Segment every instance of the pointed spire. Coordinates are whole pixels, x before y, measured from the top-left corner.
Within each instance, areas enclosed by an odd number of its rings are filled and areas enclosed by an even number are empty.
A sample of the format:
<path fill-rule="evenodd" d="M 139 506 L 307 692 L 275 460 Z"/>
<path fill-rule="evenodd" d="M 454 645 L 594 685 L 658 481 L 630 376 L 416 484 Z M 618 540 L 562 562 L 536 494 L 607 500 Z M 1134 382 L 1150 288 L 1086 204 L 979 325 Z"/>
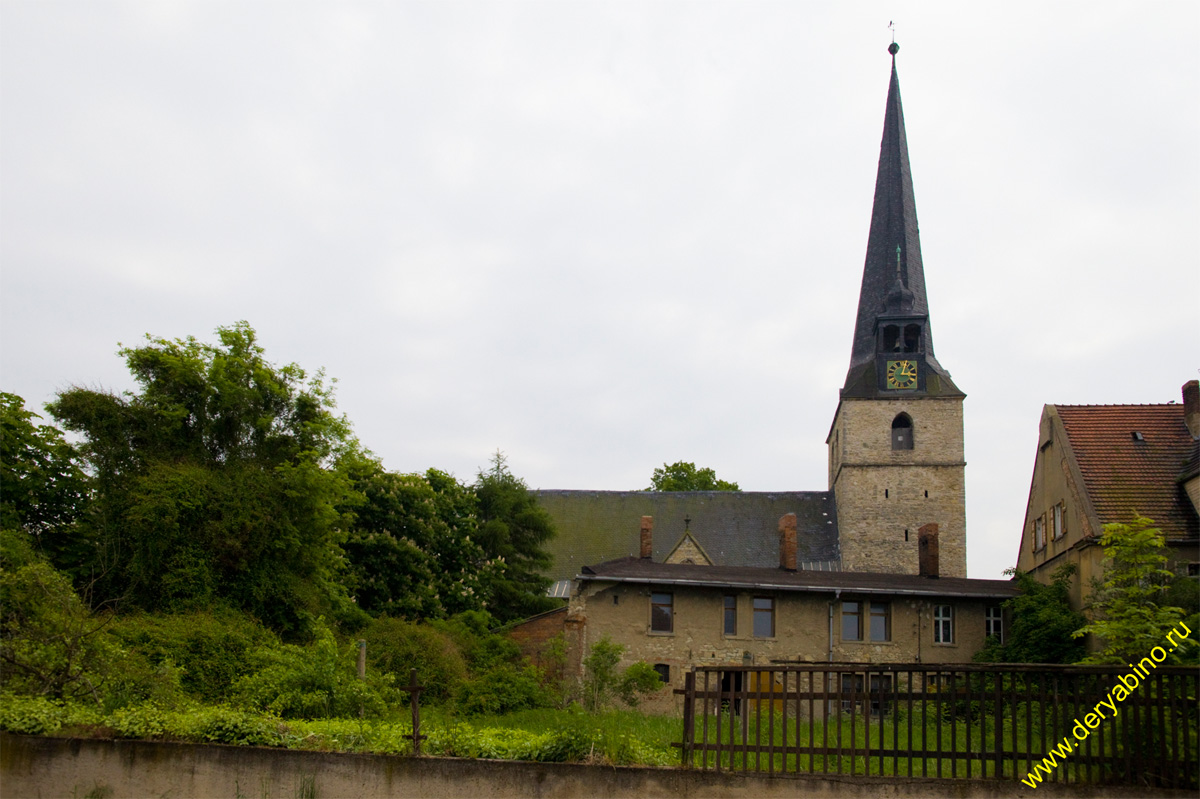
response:
<path fill-rule="evenodd" d="M 949 383 L 948 376 L 935 360 L 928 318 L 928 309 L 913 186 L 895 57 L 900 47 L 894 42 L 887 48 L 893 57 L 871 220 L 849 371 L 842 396 L 875 396 L 878 382 L 874 379 L 877 350 L 877 324 L 881 315 L 902 315 L 920 323 L 922 328 L 923 359 L 933 372 L 946 378 L 943 383 Z"/>

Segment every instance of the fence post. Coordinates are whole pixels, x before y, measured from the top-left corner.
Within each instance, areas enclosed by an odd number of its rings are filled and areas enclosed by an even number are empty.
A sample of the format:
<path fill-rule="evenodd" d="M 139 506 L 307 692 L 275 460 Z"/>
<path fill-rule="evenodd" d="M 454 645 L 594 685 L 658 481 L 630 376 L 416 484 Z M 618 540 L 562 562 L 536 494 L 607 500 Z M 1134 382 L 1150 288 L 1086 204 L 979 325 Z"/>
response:
<path fill-rule="evenodd" d="M 421 740 L 425 737 L 420 734 L 420 720 L 418 696 L 421 689 L 417 683 L 417 669 L 412 668 L 410 672 L 410 684 L 408 689 L 410 697 L 410 704 L 412 716 L 412 723 L 413 749 L 414 755 L 419 756 L 421 753 Z"/>
<path fill-rule="evenodd" d="M 681 750 L 682 766 L 686 768 L 691 768 L 693 764 L 693 750 L 695 726 L 695 673 L 694 669 L 685 674 L 685 685 L 683 719 L 683 745 Z"/>

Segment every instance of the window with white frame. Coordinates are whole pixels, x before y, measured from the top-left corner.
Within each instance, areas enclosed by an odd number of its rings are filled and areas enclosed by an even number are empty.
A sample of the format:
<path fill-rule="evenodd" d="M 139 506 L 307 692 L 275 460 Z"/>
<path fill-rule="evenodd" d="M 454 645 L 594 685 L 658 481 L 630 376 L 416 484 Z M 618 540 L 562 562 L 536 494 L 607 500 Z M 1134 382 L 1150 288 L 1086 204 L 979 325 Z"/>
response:
<path fill-rule="evenodd" d="M 1002 642 L 1003 640 L 1002 611 L 999 606 L 989 606 L 985 612 L 985 637 L 995 637 Z"/>
<path fill-rule="evenodd" d="M 1039 551 L 1045 548 L 1046 544 L 1045 528 L 1046 524 L 1046 518 L 1044 514 L 1034 521 L 1033 538 L 1033 551 Z"/>
<path fill-rule="evenodd" d="M 653 592 L 651 596 L 651 621 L 650 628 L 652 632 L 667 633 L 673 632 L 673 594 Z"/>
<path fill-rule="evenodd" d="M 934 611 L 934 643 L 951 644 L 954 642 L 953 626 L 953 607 L 950 605 L 936 605 Z"/>
<path fill-rule="evenodd" d="M 723 624 L 724 635 L 729 636 L 737 636 L 737 595 L 724 595 Z"/>
<path fill-rule="evenodd" d="M 1052 522 L 1052 534 L 1054 541 L 1062 538 L 1065 534 L 1065 505 L 1061 502 L 1053 507 L 1051 520 Z"/>
<path fill-rule="evenodd" d="M 753 636 L 757 638 L 773 638 L 775 634 L 775 606 L 774 599 L 769 597 L 754 597 L 753 602 Z"/>

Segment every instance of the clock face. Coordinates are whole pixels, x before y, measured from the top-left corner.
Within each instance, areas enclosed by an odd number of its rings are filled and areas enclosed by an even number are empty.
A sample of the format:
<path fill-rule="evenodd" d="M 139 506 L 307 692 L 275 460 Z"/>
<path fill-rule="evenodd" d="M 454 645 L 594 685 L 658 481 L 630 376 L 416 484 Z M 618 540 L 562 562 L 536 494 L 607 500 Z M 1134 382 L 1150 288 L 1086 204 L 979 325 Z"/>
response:
<path fill-rule="evenodd" d="M 907 390 L 917 388 L 918 380 L 918 370 L 916 361 L 908 360 L 901 360 L 897 361 L 887 361 L 886 374 L 886 389 Z"/>

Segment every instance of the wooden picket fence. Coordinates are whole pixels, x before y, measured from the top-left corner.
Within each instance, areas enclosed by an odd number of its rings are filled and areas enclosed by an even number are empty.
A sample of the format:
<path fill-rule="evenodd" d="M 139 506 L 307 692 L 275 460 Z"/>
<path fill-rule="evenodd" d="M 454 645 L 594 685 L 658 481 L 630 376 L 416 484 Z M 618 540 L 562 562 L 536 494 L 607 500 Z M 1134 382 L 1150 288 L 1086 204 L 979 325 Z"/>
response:
<path fill-rule="evenodd" d="M 696 667 L 685 676 L 683 736 L 680 748 L 683 767 L 771 774 L 798 773 L 1028 781 L 1034 771 L 1041 781 L 1198 788 L 1197 743 L 1200 671 L 1192 668 L 1156 667 L 1122 700 L 1114 689 L 1127 683 L 1134 670 L 1126 667 L 987 664 L 929 664 L 795 663 L 785 665 Z"/>

